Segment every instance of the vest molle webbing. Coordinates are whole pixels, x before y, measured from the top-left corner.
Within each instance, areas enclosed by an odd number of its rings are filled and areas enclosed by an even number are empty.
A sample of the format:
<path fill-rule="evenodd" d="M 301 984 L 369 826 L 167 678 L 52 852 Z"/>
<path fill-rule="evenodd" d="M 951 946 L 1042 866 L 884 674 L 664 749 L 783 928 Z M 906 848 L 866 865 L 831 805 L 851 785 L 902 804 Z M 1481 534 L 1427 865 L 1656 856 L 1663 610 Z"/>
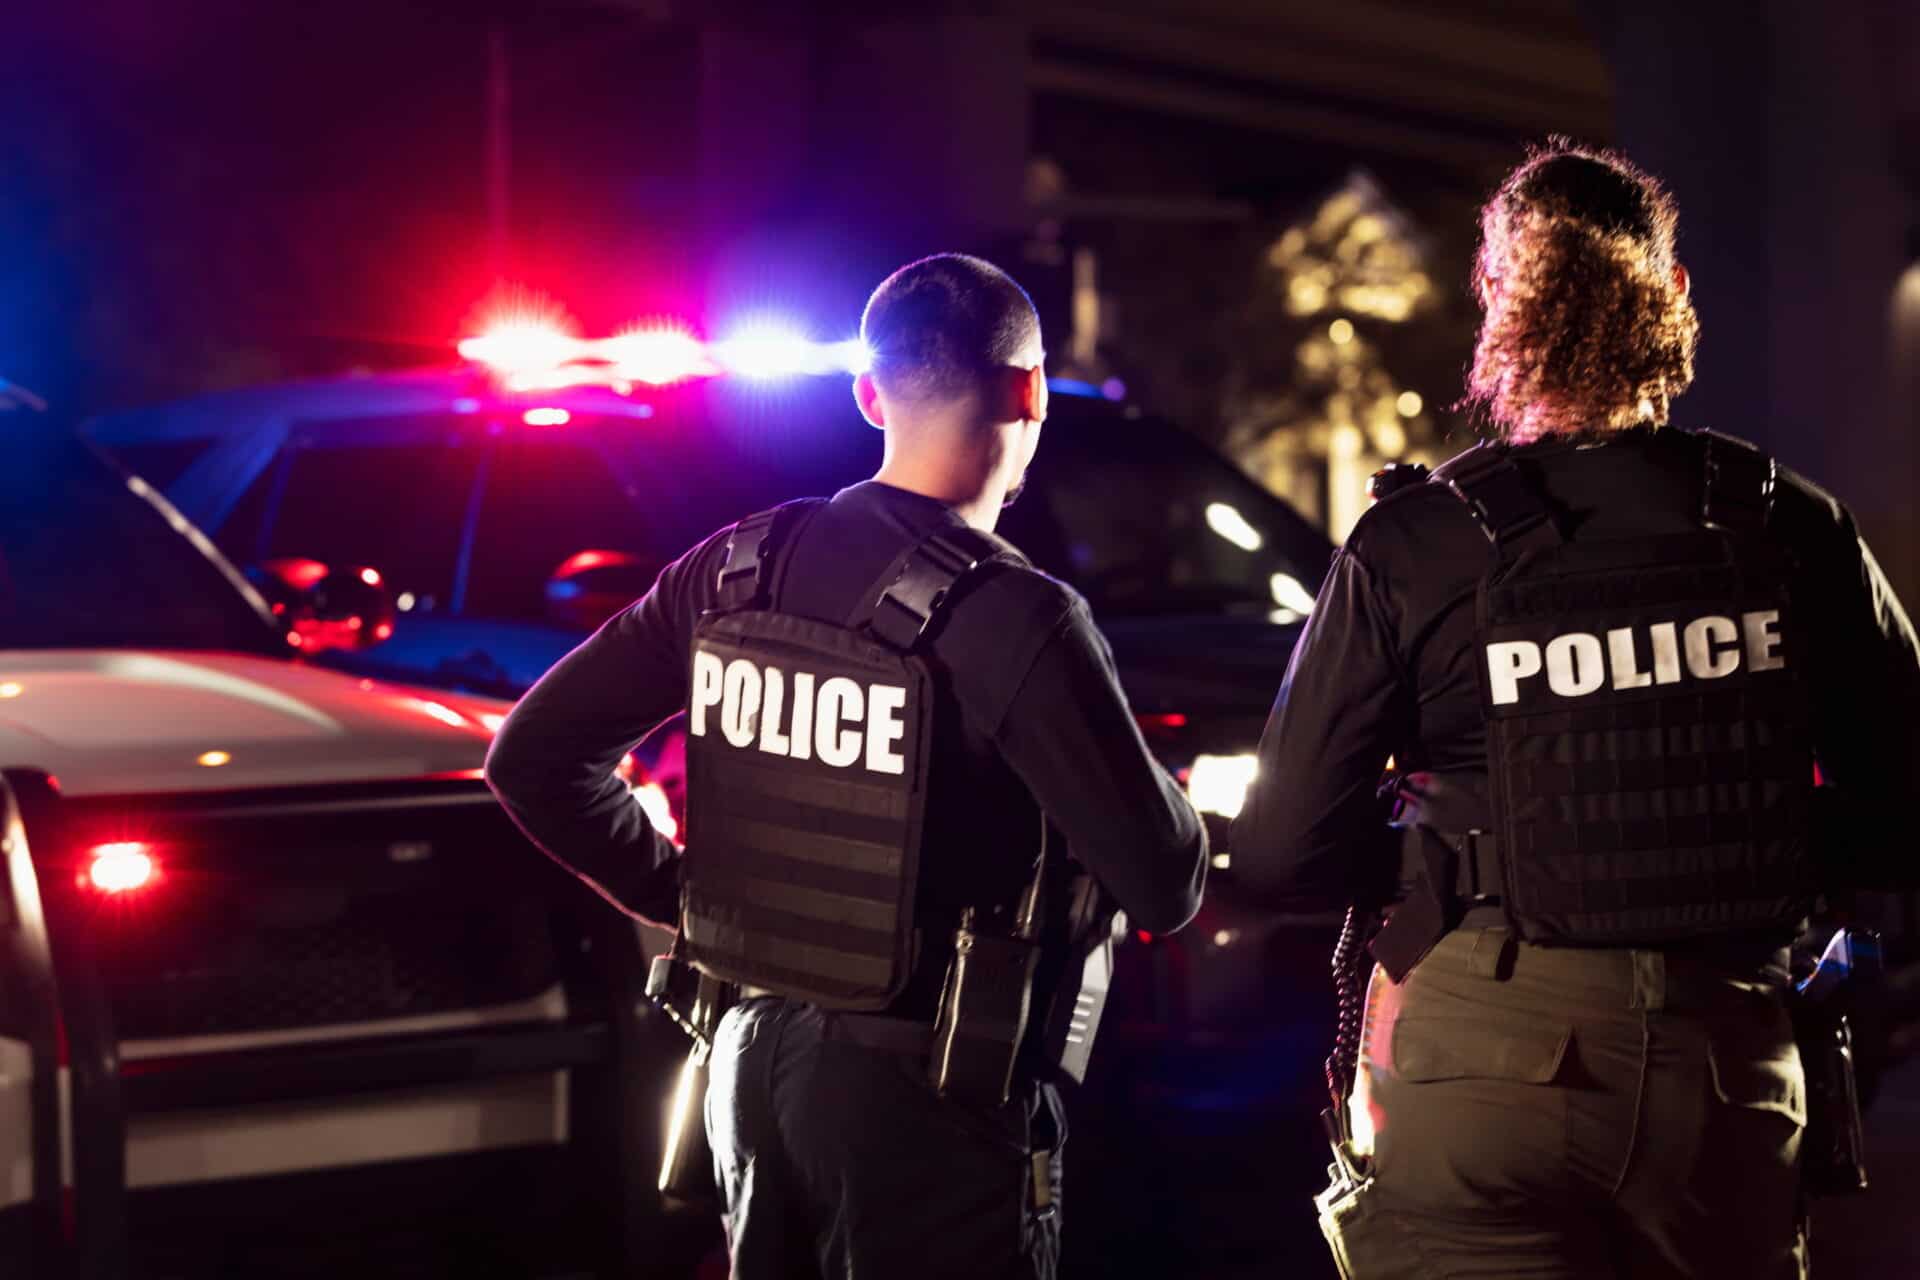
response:
<path fill-rule="evenodd" d="M 915 648 L 956 582 L 986 560 L 1010 558 L 1006 545 L 970 529 L 944 528 L 901 553 L 844 626 L 773 611 L 770 586 L 780 550 L 821 505 L 795 502 L 737 525 L 720 578 L 720 607 L 701 620 L 694 633 L 688 714 L 688 844 L 683 876 L 681 952 L 708 975 L 842 1010 L 882 1010 L 898 996 L 910 976 L 914 948 L 913 915 L 934 710 L 931 679 Z"/>
<path fill-rule="evenodd" d="M 1514 928 L 1529 941 L 1575 945 L 1658 944 L 1790 925 L 1806 911 L 1813 870 L 1809 842 L 1812 753 L 1786 556 L 1767 536 L 1773 469 L 1771 459 L 1741 441 L 1705 435 L 1700 528 L 1662 537 L 1566 541 L 1545 501 L 1503 449 L 1474 450 L 1435 475 L 1470 508 L 1491 543 L 1492 565 L 1478 587 L 1478 649 L 1501 897 Z"/>

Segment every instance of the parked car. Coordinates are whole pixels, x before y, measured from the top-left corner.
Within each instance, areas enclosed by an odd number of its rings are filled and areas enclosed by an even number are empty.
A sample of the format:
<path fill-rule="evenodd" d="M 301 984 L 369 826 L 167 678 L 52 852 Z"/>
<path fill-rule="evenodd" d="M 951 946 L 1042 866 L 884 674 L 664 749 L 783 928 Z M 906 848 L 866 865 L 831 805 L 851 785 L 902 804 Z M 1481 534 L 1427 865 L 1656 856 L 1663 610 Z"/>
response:
<path fill-rule="evenodd" d="M 581 1270 L 667 1256 L 672 1235 L 653 1190 L 661 1109 L 682 1044 L 639 998 L 644 966 L 638 937 L 527 846 L 485 791 L 479 768 L 504 702 L 344 674 L 303 655 L 349 635 L 369 642 L 377 576 L 354 565 L 270 602 L 146 481 L 121 473 L 39 416 L 0 422 L 0 995 L 0 1273 L 32 1277 L 282 1273 L 287 1240 L 319 1274 L 368 1274 L 370 1255 L 402 1257 L 439 1212 L 495 1264 L 520 1245 L 508 1216 L 478 1210 L 492 1186 L 510 1185 L 522 1213 L 552 1212 Z"/>
<path fill-rule="evenodd" d="M 647 358 L 527 332 L 465 345 L 474 359 L 456 368 L 300 382 L 219 393 L 98 418 L 85 431 L 159 487 L 235 559 L 253 566 L 289 558 L 376 566 L 398 594 L 392 638 L 321 658 L 349 672 L 513 697 L 602 620 L 643 592 L 663 565 L 724 523 L 794 496 L 831 493 L 874 473 L 882 438 L 858 416 L 837 347 L 756 347 L 748 358 L 663 332 Z M 1150 746 L 1185 782 L 1215 835 L 1215 872 L 1201 917 L 1176 939 L 1138 938 L 1123 948 L 1105 1035 L 1123 1047 L 1096 1054 L 1096 1071 L 1123 1071 L 1129 1099 L 1222 1119 L 1241 1107 L 1283 1107 L 1312 1119 L 1332 1019 L 1326 966 L 1339 921 L 1280 917 L 1236 898 L 1225 832 L 1253 771 L 1255 746 L 1305 613 L 1332 557 L 1329 541 L 1285 504 L 1177 426 L 1090 386 L 1054 381 L 1051 410 L 1026 491 L 1002 518 L 1001 532 L 1088 597 Z M 675 796 L 680 749 L 671 724 L 641 750 L 669 795 Z M 544 358 L 555 347 L 579 356 L 543 369 L 514 364 L 521 350 Z"/>

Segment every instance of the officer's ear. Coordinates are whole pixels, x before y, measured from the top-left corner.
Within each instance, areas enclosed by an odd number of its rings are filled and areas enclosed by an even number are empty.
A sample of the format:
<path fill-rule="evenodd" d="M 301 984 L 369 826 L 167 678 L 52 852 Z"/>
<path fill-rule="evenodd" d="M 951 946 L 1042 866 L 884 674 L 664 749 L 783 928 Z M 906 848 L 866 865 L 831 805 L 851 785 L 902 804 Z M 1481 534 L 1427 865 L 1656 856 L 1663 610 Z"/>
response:
<path fill-rule="evenodd" d="M 1684 265 L 1676 262 L 1673 269 L 1672 279 L 1677 290 L 1685 297 L 1690 297 L 1691 283 L 1690 274 Z"/>
<path fill-rule="evenodd" d="M 1029 369 L 1018 371 L 1012 389 L 1015 399 L 1013 415 L 1017 420 L 1036 423 L 1044 422 L 1048 406 L 1048 388 L 1043 365 L 1036 365 Z"/>
<path fill-rule="evenodd" d="M 886 428 L 884 408 L 880 400 L 877 384 L 870 372 L 861 372 L 854 380 L 853 393 L 862 416 L 876 429 Z"/>

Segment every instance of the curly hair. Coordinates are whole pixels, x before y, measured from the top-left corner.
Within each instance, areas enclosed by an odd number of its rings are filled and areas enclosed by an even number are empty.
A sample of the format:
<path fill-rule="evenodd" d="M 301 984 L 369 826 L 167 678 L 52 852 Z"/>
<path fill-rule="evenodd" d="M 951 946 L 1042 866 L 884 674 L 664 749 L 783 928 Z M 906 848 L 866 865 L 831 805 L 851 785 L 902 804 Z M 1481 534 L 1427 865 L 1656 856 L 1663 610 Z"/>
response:
<path fill-rule="evenodd" d="M 1524 440 L 1543 435 L 1581 435 L 1644 423 L 1665 424 L 1670 402 L 1691 384 L 1699 325 L 1683 281 L 1675 271 L 1676 205 L 1661 183 L 1615 152 L 1587 149 L 1557 138 L 1533 152 L 1500 186 L 1482 209 L 1482 238 L 1472 275 L 1485 311 L 1462 407 L 1485 415 L 1504 439 Z"/>

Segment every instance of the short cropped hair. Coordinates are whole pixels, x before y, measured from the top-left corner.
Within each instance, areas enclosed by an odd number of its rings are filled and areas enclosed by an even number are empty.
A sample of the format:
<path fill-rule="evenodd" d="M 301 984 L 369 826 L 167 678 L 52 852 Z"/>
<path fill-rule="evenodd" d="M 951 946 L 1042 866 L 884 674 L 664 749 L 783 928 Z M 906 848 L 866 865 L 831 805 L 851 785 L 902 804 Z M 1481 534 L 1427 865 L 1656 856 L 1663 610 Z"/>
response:
<path fill-rule="evenodd" d="M 1678 210 L 1661 182 L 1616 152 L 1587 148 L 1556 137 L 1511 173 L 1485 205 L 1474 282 L 1495 282 L 1469 376 L 1468 406 L 1482 410 L 1503 435 L 1525 424 L 1552 434 L 1574 434 L 1669 418 L 1669 403 L 1692 382 L 1699 323 L 1685 291 L 1674 279 Z"/>
<path fill-rule="evenodd" d="M 921 259 L 895 271 L 872 293 L 863 315 L 860 334 L 871 356 L 870 372 L 888 394 L 916 400 L 954 399 L 977 388 L 992 370 L 1013 365 L 1040 342 L 1040 321 L 1029 295 L 1005 272 L 981 258 L 958 254 L 941 254 Z"/>

